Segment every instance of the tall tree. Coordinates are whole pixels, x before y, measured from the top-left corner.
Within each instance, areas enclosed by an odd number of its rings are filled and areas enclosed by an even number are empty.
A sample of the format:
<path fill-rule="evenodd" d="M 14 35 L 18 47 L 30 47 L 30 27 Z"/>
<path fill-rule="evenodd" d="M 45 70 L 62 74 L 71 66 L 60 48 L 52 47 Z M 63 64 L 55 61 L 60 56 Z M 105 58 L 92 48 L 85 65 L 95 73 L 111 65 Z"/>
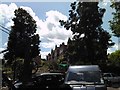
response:
<path fill-rule="evenodd" d="M 33 58 L 39 55 L 39 50 L 40 52 L 39 45 L 40 41 L 39 39 L 39 35 L 34 33 L 36 33 L 36 22 L 29 13 L 25 10 L 21 8 L 18 8 L 18 9 L 14 11 L 15 15 L 16 16 L 12 19 L 14 23 L 14 26 L 11 27 L 11 31 L 8 39 L 8 43 L 7 47 L 8 51 L 4 56 L 8 61 L 9 63 L 16 62 L 14 61 L 18 58 L 22 58 L 24 59 L 23 74 L 21 77 L 22 77 L 22 80 L 27 81 L 30 79 L 32 71 L 31 65 L 32 59 Z"/>
<path fill-rule="evenodd" d="M 120 69 L 120 50 L 116 50 L 116 51 L 111 53 L 111 54 L 108 55 L 108 69 L 110 72 L 114 72 L 115 73 L 120 74 L 120 72 L 118 72 Z"/>
<path fill-rule="evenodd" d="M 115 50 L 117 51 L 113 52 L 109 55 L 108 54 L 109 63 L 113 65 L 111 66 L 116 66 L 120 67 L 120 50 Z"/>
<path fill-rule="evenodd" d="M 111 29 L 114 34 L 114 36 L 119 37 L 120 37 L 120 1 L 118 2 L 112 1 L 111 9 L 112 8 L 116 9 L 114 10 L 116 11 L 112 13 L 113 15 L 113 20 L 110 21 L 110 25 Z"/>
<path fill-rule="evenodd" d="M 114 36 L 118 37 L 118 48 L 120 51 L 120 1 L 115 2 L 117 1 L 112 1 L 112 3 L 111 8 L 115 9 L 115 12 L 111 13 L 113 14 L 113 20 L 109 21 L 110 23 L 110 27 L 112 31 L 112 32 L 114 35 Z"/>
<path fill-rule="evenodd" d="M 66 21 L 60 20 L 62 26 L 63 26 L 68 30 L 70 29 L 73 33 L 73 38 L 68 40 L 68 45 L 67 56 L 69 60 L 70 64 L 77 64 L 75 63 L 82 64 L 104 64 L 106 62 L 107 56 L 107 51 L 108 47 L 112 46 L 113 44 L 110 38 L 111 38 L 110 34 L 102 28 L 102 18 L 104 14 L 105 11 L 106 10 L 98 7 L 98 2 L 82 2 L 78 1 L 71 4 L 71 10 L 69 10 L 69 19 Z"/>

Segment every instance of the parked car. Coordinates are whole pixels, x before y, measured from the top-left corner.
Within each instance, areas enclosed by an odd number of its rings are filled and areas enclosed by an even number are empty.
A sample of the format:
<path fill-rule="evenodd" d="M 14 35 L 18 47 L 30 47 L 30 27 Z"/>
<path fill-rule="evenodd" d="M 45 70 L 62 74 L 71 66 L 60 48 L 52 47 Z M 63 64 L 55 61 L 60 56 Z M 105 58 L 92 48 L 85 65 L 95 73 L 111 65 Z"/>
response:
<path fill-rule="evenodd" d="M 105 82 L 107 86 L 112 86 L 112 84 L 119 83 L 120 83 L 120 76 L 117 75 L 113 73 L 103 73 L 104 82 Z"/>
<path fill-rule="evenodd" d="M 34 77 L 36 78 L 34 78 L 36 82 L 34 82 L 35 86 L 35 87 L 40 88 L 60 88 L 58 87 L 64 83 L 64 74 L 60 73 L 43 73 L 41 74 Z"/>
<path fill-rule="evenodd" d="M 79 66 L 69 66 L 65 79 L 64 86 L 63 84 L 62 88 L 67 88 L 68 90 L 72 89 L 70 90 L 107 90 L 106 84 L 105 86 L 101 73 L 101 70 L 100 70 L 98 65 L 81 65 Z"/>
<path fill-rule="evenodd" d="M 20 82 L 19 81 L 14 84 L 15 88 L 15 89 L 12 90 L 24 90 L 22 89 L 30 90 L 28 89 L 32 90 L 31 89 L 35 90 L 39 90 L 41 88 L 46 89 L 50 89 L 51 90 L 51 88 L 59 88 L 61 84 L 62 85 L 64 82 L 64 74 L 60 73 L 43 73 L 33 76 L 31 81 L 29 82 L 27 82 L 29 83 L 23 86 L 24 85 Z"/>

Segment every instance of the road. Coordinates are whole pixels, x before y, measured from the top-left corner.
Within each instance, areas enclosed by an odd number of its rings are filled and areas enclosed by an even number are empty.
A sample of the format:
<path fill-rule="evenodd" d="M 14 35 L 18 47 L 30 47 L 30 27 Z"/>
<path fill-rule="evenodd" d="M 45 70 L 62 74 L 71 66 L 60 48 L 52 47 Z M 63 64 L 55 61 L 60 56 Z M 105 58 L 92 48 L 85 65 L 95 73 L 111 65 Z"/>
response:
<path fill-rule="evenodd" d="M 114 85 L 111 87 L 107 87 L 107 90 L 120 90 L 120 83 L 115 85 Z M 7 89 L 9 88 L 5 87 L 1 89 L 0 90 L 9 90 Z"/>
<path fill-rule="evenodd" d="M 120 88 L 118 88 L 108 87 L 107 90 L 120 90 Z M 0 89 L 1 90 L 8 90 L 8 88 L 7 88 L 3 87 L 5 88 Z"/>
<path fill-rule="evenodd" d="M 120 90 L 120 88 L 118 88 L 108 87 L 107 90 Z"/>
<path fill-rule="evenodd" d="M 120 90 L 120 82 L 119 84 L 115 84 L 111 87 L 107 87 L 107 90 Z"/>

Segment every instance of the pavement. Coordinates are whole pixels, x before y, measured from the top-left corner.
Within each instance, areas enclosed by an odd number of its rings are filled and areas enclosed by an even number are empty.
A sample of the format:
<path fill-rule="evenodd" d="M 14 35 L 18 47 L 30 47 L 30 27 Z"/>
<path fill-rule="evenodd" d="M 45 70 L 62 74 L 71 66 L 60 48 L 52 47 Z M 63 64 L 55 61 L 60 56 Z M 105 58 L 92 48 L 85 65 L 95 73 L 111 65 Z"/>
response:
<path fill-rule="evenodd" d="M 120 82 L 119 84 L 115 84 L 110 87 L 107 87 L 107 90 L 120 90 Z"/>
<path fill-rule="evenodd" d="M 8 90 L 8 87 L 1 87 L 0 90 Z"/>
<path fill-rule="evenodd" d="M 119 88 L 107 87 L 107 90 L 120 90 L 120 88 Z M 1 90 L 8 90 L 8 88 L 6 87 L 4 87 L 0 89 Z"/>
<path fill-rule="evenodd" d="M 107 90 L 120 90 L 120 88 L 119 88 L 107 87 Z"/>
<path fill-rule="evenodd" d="M 115 84 L 110 87 L 107 87 L 107 90 L 120 90 L 120 82 L 119 84 Z M 4 87 L 0 88 L 0 90 L 8 90 L 8 88 L 7 87 Z"/>

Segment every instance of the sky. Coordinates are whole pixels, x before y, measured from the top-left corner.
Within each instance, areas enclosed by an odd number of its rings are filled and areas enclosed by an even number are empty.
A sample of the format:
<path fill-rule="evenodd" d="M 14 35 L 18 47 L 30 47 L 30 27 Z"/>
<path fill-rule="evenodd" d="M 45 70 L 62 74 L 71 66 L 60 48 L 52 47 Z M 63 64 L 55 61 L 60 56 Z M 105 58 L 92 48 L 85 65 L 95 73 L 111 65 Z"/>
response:
<path fill-rule="evenodd" d="M 66 44 L 69 37 L 72 37 L 72 32 L 69 30 L 67 30 L 61 26 L 60 25 L 59 20 L 67 20 L 69 16 L 69 11 L 71 2 L 73 2 L 73 0 L 68 2 L 63 1 L 61 2 L 56 2 L 53 0 L 49 1 L 49 2 L 45 0 L 44 2 L 37 1 L 31 2 L 28 1 L 24 2 L 20 1 L 16 2 L 13 1 L 15 0 L 8 0 L 10 1 L 5 0 L 4 3 L 2 0 L 0 3 L 0 25 L 1 25 L 9 29 L 10 31 L 10 26 L 14 25 L 13 24 L 12 19 L 14 16 L 14 10 L 20 7 L 24 9 L 30 13 L 30 14 L 36 22 L 37 26 L 37 32 L 35 33 L 39 34 L 41 42 L 40 43 L 40 49 L 41 49 L 40 53 L 42 58 L 46 58 L 46 55 L 52 51 L 50 50 L 55 48 L 55 45 L 59 46 L 60 44 L 64 42 Z M 106 8 L 106 11 L 104 15 L 103 22 L 104 22 L 102 26 L 103 26 L 104 29 L 111 33 L 108 22 L 108 20 L 112 19 L 112 17 L 111 12 L 114 10 L 109 7 L 110 3 L 105 0 L 104 1 L 104 3 L 101 3 L 100 6 Z M 4 32 L 3 33 L 0 29 L 0 51 L 4 50 L 7 46 L 8 36 L 9 35 Z M 116 43 L 113 47 L 108 49 L 108 53 L 115 52 L 113 51 L 117 50 L 117 38 L 113 37 L 112 36 L 112 40 Z M 0 58 L 2 58 L 2 56 L 4 55 L 0 54 Z"/>

